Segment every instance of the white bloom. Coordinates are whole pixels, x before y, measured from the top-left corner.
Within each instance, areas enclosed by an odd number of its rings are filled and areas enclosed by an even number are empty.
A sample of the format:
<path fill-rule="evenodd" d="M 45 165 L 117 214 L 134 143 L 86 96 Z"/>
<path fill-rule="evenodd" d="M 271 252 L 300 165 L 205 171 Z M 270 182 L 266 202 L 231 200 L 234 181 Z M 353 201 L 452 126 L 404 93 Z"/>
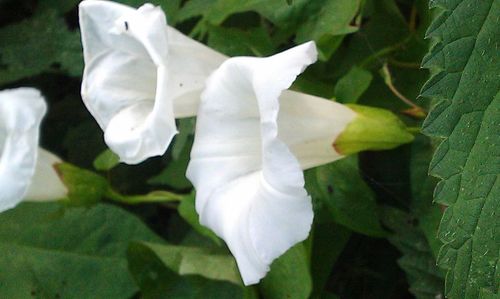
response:
<path fill-rule="evenodd" d="M 146 4 L 137 9 L 111 2 L 86 0 L 80 3 L 79 13 L 85 64 L 81 93 L 84 103 L 105 132 L 105 141 L 112 150 L 119 155 L 122 161 L 131 164 L 136 164 L 152 156 L 163 155 L 176 132 L 175 117 L 193 116 L 196 112 L 200 95 L 208 75 L 225 60 L 224 56 L 185 36 L 167 25 L 165 16 L 161 8 Z"/>
<path fill-rule="evenodd" d="M 31 88 L 20 88 L 11 90 L 0 91 L 0 212 L 12 208 L 24 199 L 42 200 L 57 199 L 66 196 L 66 190 L 52 167 L 54 163 L 58 162 L 58 158 L 47 152 L 38 148 L 39 131 L 40 123 L 46 111 L 46 104 L 38 91 Z"/>
<path fill-rule="evenodd" d="M 197 189 L 196 208 L 200 216 L 200 222 L 211 229 L 226 242 L 237 261 L 245 285 L 257 283 L 267 272 L 272 261 L 292 246 L 307 237 L 313 218 L 311 200 L 305 189 L 302 169 L 330 162 L 341 157 L 333 148 L 332 143 L 345 127 L 356 116 L 353 111 L 342 105 L 316 97 L 285 91 L 306 66 L 314 62 L 317 55 L 314 43 L 309 42 L 268 58 L 237 57 L 228 60 L 208 79 L 206 88 L 202 96 L 197 120 L 196 133 L 187 175 Z"/>

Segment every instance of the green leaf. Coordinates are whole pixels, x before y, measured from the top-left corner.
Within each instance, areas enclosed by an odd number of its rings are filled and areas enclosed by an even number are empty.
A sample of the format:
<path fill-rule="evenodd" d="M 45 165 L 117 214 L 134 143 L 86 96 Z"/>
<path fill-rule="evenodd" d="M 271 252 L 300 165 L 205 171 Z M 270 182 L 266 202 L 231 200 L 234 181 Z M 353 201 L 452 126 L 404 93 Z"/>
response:
<path fill-rule="evenodd" d="M 41 11 L 50 10 L 56 10 L 61 14 L 62 14 L 66 13 L 72 9 L 74 9 L 80 1 L 81 0 L 45 0 L 38 3 L 37 10 Z"/>
<path fill-rule="evenodd" d="M 387 239 L 403 253 L 403 257 L 398 260 L 398 263 L 405 272 L 410 286 L 410 292 L 418 299 L 431 299 L 443 297 L 444 277 L 436 265 L 434 257 L 424 234 L 417 226 L 418 221 L 411 215 L 397 209 L 388 207 L 383 210 L 384 223 L 395 233 Z"/>
<path fill-rule="evenodd" d="M 142 246 L 146 247 L 160 259 L 165 266 L 180 275 L 199 275 L 209 279 L 225 281 L 240 285 L 242 284 L 240 276 L 235 261 L 233 257 L 225 253 L 218 252 L 212 249 L 184 246 L 180 246 L 163 244 L 142 242 L 132 246 Z"/>
<path fill-rule="evenodd" d="M 187 222 L 200 234 L 209 238 L 219 245 L 222 245 L 222 241 L 209 229 L 201 225 L 199 221 L 199 216 L 195 208 L 195 194 L 193 193 L 190 195 L 185 197 L 181 202 L 178 207 L 178 211 L 182 218 Z"/>
<path fill-rule="evenodd" d="M 108 205 L 98 205 L 91 208 L 76 208 L 64 209 L 57 203 L 44 204 L 34 203 L 25 203 L 12 210 L 0 214 L 0 264 L 1 298 L 129 298 L 137 291 L 137 287 L 127 269 L 126 252 L 129 242 L 133 240 L 159 241 L 158 237 L 147 228 L 140 220 L 121 209 Z"/>
<path fill-rule="evenodd" d="M 312 238 L 311 263 L 311 271 L 314 284 L 314 289 L 312 298 L 323 298 L 324 290 L 325 286 L 332 271 L 334 265 L 351 236 L 351 231 L 340 225 L 333 223 L 319 223 L 316 221 L 313 226 L 313 230 L 311 234 Z"/>
<path fill-rule="evenodd" d="M 411 213 L 418 219 L 419 227 L 425 235 L 435 257 L 437 257 L 439 249 L 442 245 L 437 236 L 437 232 L 442 214 L 439 204 L 433 203 L 433 191 L 436 185 L 437 179 L 428 175 L 428 166 L 431 160 L 432 154 L 434 149 L 429 138 L 420 134 L 415 139 L 411 146 L 410 171 L 411 192 L 412 196 L 411 207 Z"/>
<path fill-rule="evenodd" d="M 119 156 L 111 151 L 111 150 L 107 149 L 97 156 L 93 163 L 93 165 L 96 170 L 103 171 L 108 171 L 117 166 L 120 162 Z"/>
<path fill-rule="evenodd" d="M 373 77 L 370 72 L 356 66 L 351 68 L 348 73 L 339 80 L 335 86 L 335 97 L 339 102 L 344 103 L 356 103 L 360 97 L 366 90 L 369 86 Z"/>
<path fill-rule="evenodd" d="M 177 298 L 182 299 L 187 298 L 191 299 L 200 298 L 226 298 L 230 299 L 235 298 L 250 298 L 246 294 L 245 290 L 237 285 L 223 280 L 217 281 L 204 278 L 198 275 L 180 275 L 170 268 L 177 269 L 181 267 L 183 259 L 183 249 L 172 256 L 163 249 L 159 250 L 157 244 L 154 251 L 150 245 L 146 245 L 142 243 L 133 243 L 128 250 L 128 259 L 130 271 L 141 290 L 141 298 Z M 217 267 L 210 269 L 203 269 L 209 271 L 217 271 Z M 157 255 L 156 250 L 160 252 L 163 259 Z"/>
<path fill-rule="evenodd" d="M 287 252 L 272 263 L 270 272 L 266 276 L 261 282 L 259 286 L 262 293 L 266 299 L 297 299 L 308 298 L 312 290 L 312 280 L 309 268 L 308 257 L 305 248 L 302 243 L 299 243 L 287 251 Z"/>
<path fill-rule="evenodd" d="M 341 40 L 332 42 L 332 38 L 356 32 L 359 28 L 349 25 L 357 14 L 359 9 L 360 4 L 360 0 L 324 0 L 311 2 L 310 7 L 314 5 L 316 9 L 308 14 L 307 21 L 302 24 L 298 30 L 295 41 L 301 43 L 311 40 L 315 40 L 318 45 L 320 59 L 325 60 L 329 59 L 338 46 Z"/>
<path fill-rule="evenodd" d="M 191 147 L 192 147 L 193 139 L 189 138 L 179 154 L 178 158 L 170 160 L 168 165 L 162 172 L 148 180 L 148 184 L 155 185 L 165 185 L 170 187 L 176 190 L 183 190 L 192 188 L 191 182 L 187 179 L 185 175 L 188 164 L 189 163 Z"/>
<path fill-rule="evenodd" d="M 335 221 L 357 232 L 371 236 L 380 237 L 386 234 L 380 225 L 377 213 L 377 208 L 373 191 L 367 185 L 360 176 L 358 166 L 358 161 L 356 156 L 350 156 L 332 163 L 308 171 L 306 185 L 314 200 L 326 203 L 326 205 Z"/>
<path fill-rule="evenodd" d="M 226 28 L 213 26 L 209 26 L 209 32 L 208 45 L 213 48 L 229 56 L 267 56 L 273 54 L 275 50 L 273 43 L 269 35 L 263 27 L 251 28 L 247 30 L 243 30 L 235 28 Z"/>
<path fill-rule="evenodd" d="M 500 16 L 500 1 L 496 0 L 477 1 L 471 0 L 455 0 L 449 1 L 437 0 L 430 4 L 443 8 L 443 12 L 434 21 L 426 34 L 436 40 L 435 44 L 423 61 L 423 66 L 434 69 L 435 73 L 422 89 L 421 94 L 439 101 L 429 114 L 423 126 L 424 132 L 431 136 L 444 138 L 435 153 L 430 166 L 430 174 L 442 179 L 435 190 L 435 201 L 447 206 L 440 225 L 439 236 L 444 243 L 438 258 L 439 265 L 447 269 L 446 282 L 446 295 L 453 299 L 466 298 L 478 298 L 482 288 L 499 296 L 500 278 L 498 263 L 500 256 L 500 218 L 498 214 L 500 203 L 500 186 L 498 178 L 500 167 L 500 136 L 497 131 L 500 118 L 500 80 L 498 80 L 498 71 L 500 67 L 500 53 L 497 48 L 500 41 L 500 27 L 498 23 Z"/>
<path fill-rule="evenodd" d="M 59 72 L 64 72 L 71 76 L 81 76 L 83 69 L 83 64 L 82 51 L 79 32 L 72 32 L 68 30 L 63 18 L 59 17 L 56 11 L 49 10 L 16 24 L 4 27 L 0 29 L 0 61 L 0 84 L 4 84 L 18 80 L 30 76 L 34 76 L 46 71 Z"/>

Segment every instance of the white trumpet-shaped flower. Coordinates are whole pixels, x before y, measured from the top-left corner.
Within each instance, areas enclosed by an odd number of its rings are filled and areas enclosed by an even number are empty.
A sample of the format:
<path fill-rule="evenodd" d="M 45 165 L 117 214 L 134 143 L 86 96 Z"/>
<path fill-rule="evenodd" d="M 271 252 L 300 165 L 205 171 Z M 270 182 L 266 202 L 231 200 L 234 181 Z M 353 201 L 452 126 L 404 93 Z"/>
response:
<path fill-rule="evenodd" d="M 28 88 L 20 88 L 16 89 L 0 91 L 0 212 L 12 208 L 24 199 L 29 200 L 43 200 L 58 199 L 66 196 L 67 191 L 53 167 L 54 164 L 59 162 L 58 158 L 44 150 L 38 148 L 39 131 L 40 123 L 46 111 L 46 105 L 41 95 L 36 89 Z"/>
<path fill-rule="evenodd" d="M 317 54 L 314 42 L 309 42 L 268 58 L 236 57 L 226 61 L 212 74 L 202 95 L 197 121 L 195 139 L 187 172 L 187 176 L 196 188 L 196 209 L 200 216 L 200 222 L 211 229 L 224 240 L 235 257 L 245 285 L 257 283 L 267 272 L 272 261 L 292 246 L 308 237 L 313 217 L 311 200 L 305 189 L 302 169 L 333 161 L 341 157 L 331 144 L 355 116 L 353 111 L 339 104 L 311 96 L 285 91 L 305 67 L 316 60 Z"/>
<path fill-rule="evenodd" d="M 161 8 L 146 4 L 137 9 L 111 2 L 87 0 L 79 4 L 79 15 L 85 64 L 81 93 L 84 103 L 105 133 L 105 142 L 125 163 L 136 164 L 150 157 L 163 154 L 176 133 L 175 117 L 193 116 L 196 112 L 200 95 L 208 75 L 225 60 L 224 56 L 185 36 L 167 25 L 165 16 Z"/>

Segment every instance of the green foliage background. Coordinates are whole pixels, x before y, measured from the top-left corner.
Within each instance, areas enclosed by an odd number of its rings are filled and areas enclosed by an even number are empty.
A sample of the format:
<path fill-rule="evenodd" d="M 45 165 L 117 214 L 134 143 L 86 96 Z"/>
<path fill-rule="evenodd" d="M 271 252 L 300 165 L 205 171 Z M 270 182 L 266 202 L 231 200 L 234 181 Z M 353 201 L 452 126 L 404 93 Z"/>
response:
<path fill-rule="evenodd" d="M 0 90 L 21 86 L 38 87 L 49 101 L 49 112 L 43 124 L 41 146 L 60 155 L 67 162 L 60 169 L 71 183 L 70 200 L 62 203 L 25 203 L 0 215 L 0 298 L 407 298 L 444 298 L 445 292 L 452 298 L 497 298 L 499 286 L 499 152 L 499 36 L 500 0 L 433 1 L 431 11 L 426 0 L 152 0 L 166 12 L 169 24 L 227 55 L 267 56 L 313 38 L 319 46 L 320 61 L 307 69 L 294 84 L 294 89 L 342 102 L 385 108 L 395 112 L 409 127 L 420 127 L 431 100 L 436 104 L 424 123 L 425 134 L 447 138 L 436 148 L 438 141 L 419 134 L 413 143 L 393 150 L 362 153 L 306 172 L 306 186 L 314 201 L 315 219 L 311 236 L 273 263 L 270 274 L 257 286 L 243 287 L 232 256 L 219 238 L 198 223 L 191 184 L 184 176 L 192 143 L 195 119 L 178 119 L 180 133 L 166 154 L 135 166 L 120 165 L 114 155 L 106 150 L 101 131 L 84 106 L 79 95 L 83 63 L 77 17 L 77 0 L 0 0 Z M 429 167 L 440 179 L 433 204 L 433 192 L 437 181 L 427 175 Z M 431 68 L 432 77 L 420 91 L 430 74 L 419 65 L 432 44 L 423 66 Z M 416 103 L 423 111 L 412 110 L 400 97 Z M 120 0 L 138 8 L 142 0 Z M 428 26 L 432 41 L 424 39 Z M 440 218 L 444 218 L 437 238 Z"/>

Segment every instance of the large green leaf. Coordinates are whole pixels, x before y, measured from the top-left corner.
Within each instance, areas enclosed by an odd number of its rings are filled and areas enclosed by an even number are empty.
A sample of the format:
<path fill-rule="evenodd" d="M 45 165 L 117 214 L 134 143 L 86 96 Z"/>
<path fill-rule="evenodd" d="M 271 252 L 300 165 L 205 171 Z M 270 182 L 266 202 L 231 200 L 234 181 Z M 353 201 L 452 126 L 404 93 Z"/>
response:
<path fill-rule="evenodd" d="M 98 205 L 88 209 L 78 208 L 64 209 L 58 203 L 46 204 L 25 203 L 12 210 L 0 214 L 0 269 L 0 298 L 128 298 L 138 290 L 128 270 L 125 255 L 129 242 L 133 240 L 158 241 L 159 240 L 139 219 L 120 209 L 109 205 Z"/>
<path fill-rule="evenodd" d="M 48 10 L 36 15 L 30 19 L 0 29 L 0 84 L 3 84 L 15 81 L 25 77 L 36 75 L 46 71 L 59 72 L 64 72 L 72 76 L 81 76 L 83 69 L 83 62 L 81 45 L 79 32 L 75 32 L 69 31 L 63 18 L 59 17 L 56 11 L 52 10 Z"/>
<path fill-rule="evenodd" d="M 375 198 L 373 191 L 366 185 L 359 173 L 357 157 L 351 156 L 327 165 L 315 168 L 306 172 L 306 185 L 313 198 L 316 202 L 324 204 L 324 208 L 328 209 L 336 222 L 345 226 L 357 232 L 372 236 L 384 236 L 385 232 L 381 227 L 378 219 Z"/>
<path fill-rule="evenodd" d="M 128 251 L 129 268 L 141 290 L 141 298 L 177 298 L 181 299 L 188 298 L 252 298 L 251 290 L 247 290 L 236 284 L 229 282 L 237 279 L 234 261 L 231 257 L 222 255 L 212 255 L 202 249 L 147 243 L 133 243 Z"/>
<path fill-rule="evenodd" d="M 297 299 L 308 298 L 312 291 L 312 280 L 308 262 L 308 257 L 304 244 L 300 243 L 290 249 L 283 255 L 276 259 L 271 266 L 271 270 L 261 282 L 260 285 L 260 289 L 266 299 Z"/>
<path fill-rule="evenodd" d="M 433 68 L 435 73 L 422 89 L 422 95 L 440 100 L 428 116 L 423 126 L 424 132 L 432 136 L 445 138 L 435 152 L 430 168 L 430 173 L 442 179 L 435 191 L 435 200 L 448 207 L 444 213 L 440 227 L 439 236 L 444 243 L 439 256 L 439 264 L 447 269 L 446 284 L 446 294 L 451 298 L 477 298 L 481 292 L 499 293 L 500 280 L 499 262 L 500 244 L 500 219 L 499 215 L 500 197 L 500 184 L 498 179 L 500 167 L 500 136 L 498 132 L 500 117 L 500 82 L 498 75 L 500 64 L 500 27 L 498 23 L 500 16 L 500 0 L 476 0 L 435 0 L 431 5 L 440 7 L 444 10 L 434 21 L 428 31 L 428 36 L 435 38 L 435 44 L 423 61 L 424 67 Z"/>

